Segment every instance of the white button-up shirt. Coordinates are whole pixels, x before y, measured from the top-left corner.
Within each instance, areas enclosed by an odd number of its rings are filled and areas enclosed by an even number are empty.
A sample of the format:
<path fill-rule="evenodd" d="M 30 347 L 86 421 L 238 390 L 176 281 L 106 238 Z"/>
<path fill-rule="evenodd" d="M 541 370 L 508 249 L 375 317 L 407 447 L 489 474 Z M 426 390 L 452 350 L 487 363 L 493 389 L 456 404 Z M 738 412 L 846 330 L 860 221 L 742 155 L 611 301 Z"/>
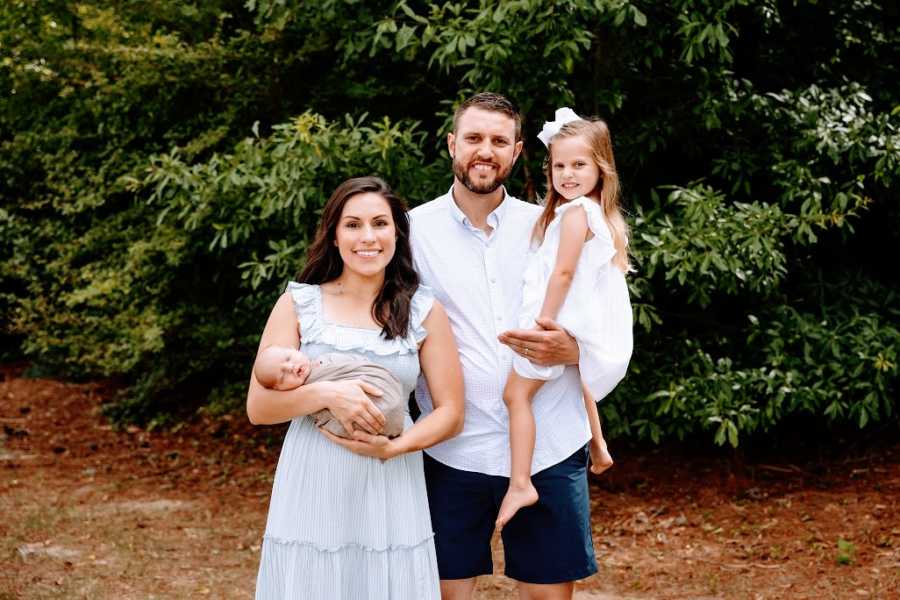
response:
<path fill-rule="evenodd" d="M 512 362 L 512 351 L 496 339 L 500 333 L 516 327 L 522 296 L 522 277 L 531 249 L 531 232 L 542 209 L 505 194 L 503 202 L 488 216 L 489 234 L 472 225 L 453 199 L 451 192 L 410 211 L 413 258 L 422 283 L 431 288 L 446 310 L 458 345 L 465 386 L 465 424 L 461 434 L 425 450 L 431 457 L 453 468 L 493 475 L 509 476 L 510 462 L 508 413 L 502 395 Z M 535 396 L 532 405 L 536 423 L 536 438 L 532 469 L 533 474 L 562 461 L 586 443 L 590 435 L 577 367 L 569 366 L 560 378 L 546 382 Z M 424 416 L 434 410 L 425 378 L 420 376 L 415 397 Z"/>

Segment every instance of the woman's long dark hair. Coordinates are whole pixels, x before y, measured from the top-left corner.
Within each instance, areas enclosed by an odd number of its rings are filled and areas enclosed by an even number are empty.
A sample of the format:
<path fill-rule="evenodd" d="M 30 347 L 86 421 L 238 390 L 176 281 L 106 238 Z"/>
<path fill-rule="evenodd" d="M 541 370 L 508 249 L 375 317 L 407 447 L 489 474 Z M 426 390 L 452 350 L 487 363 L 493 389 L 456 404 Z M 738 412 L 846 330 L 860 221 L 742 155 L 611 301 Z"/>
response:
<path fill-rule="evenodd" d="M 306 265 L 297 277 L 298 282 L 313 284 L 322 284 L 335 279 L 343 272 L 344 264 L 335 243 L 337 227 L 345 205 L 350 198 L 361 193 L 375 193 L 381 195 L 389 205 L 397 234 L 395 253 L 386 268 L 384 282 L 372 306 L 372 316 L 376 323 L 382 327 L 382 334 L 388 340 L 404 336 L 408 334 L 411 300 L 420 283 L 413 265 L 409 234 L 409 221 L 405 204 L 382 179 L 372 176 L 347 179 L 337 187 L 325 205 L 315 238 L 308 250 Z"/>

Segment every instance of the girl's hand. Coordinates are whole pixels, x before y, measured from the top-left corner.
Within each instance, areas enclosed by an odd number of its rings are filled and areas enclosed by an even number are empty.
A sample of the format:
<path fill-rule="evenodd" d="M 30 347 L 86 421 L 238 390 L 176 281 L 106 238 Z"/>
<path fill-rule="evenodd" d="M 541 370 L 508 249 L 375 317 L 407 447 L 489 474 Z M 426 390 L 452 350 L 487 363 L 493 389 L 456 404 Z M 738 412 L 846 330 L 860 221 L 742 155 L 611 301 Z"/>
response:
<path fill-rule="evenodd" d="M 348 450 L 357 454 L 380 459 L 383 462 L 399 455 L 403 453 L 397 442 L 382 435 L 371 435 L 361 431 L 357 430 L 353 432 L 353 440 L 339 437 L 324 429 L 320 428 L 319 431 L 333 442 L 342 446 Z"/>
<path fill-rule="evenodd" d="M 369 395 L 379 397 L 384 394 L 379 389 L 365 382 L 357 380 L 324 382 L 328 387 L 327 391 L 330 398 L 326 406 L 347 432 L 353 432 L 360 429 L 373 435 L 382 433 L 386 420 L 383 414 L 370 399 Z"/>

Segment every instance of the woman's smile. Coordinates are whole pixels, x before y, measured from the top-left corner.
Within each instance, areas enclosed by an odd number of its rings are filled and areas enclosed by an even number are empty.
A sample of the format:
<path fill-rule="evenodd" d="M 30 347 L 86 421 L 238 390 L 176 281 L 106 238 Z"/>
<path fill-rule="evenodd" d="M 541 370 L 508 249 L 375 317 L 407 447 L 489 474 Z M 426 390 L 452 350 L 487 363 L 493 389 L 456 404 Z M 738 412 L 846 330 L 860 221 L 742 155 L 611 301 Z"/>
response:
<path fill-rule="evenodd" d="M 372 258 L 377 256 L 381 254 L 382 250 L 357 250 L 353 252 L 359 256 L 365 258 Z"/>

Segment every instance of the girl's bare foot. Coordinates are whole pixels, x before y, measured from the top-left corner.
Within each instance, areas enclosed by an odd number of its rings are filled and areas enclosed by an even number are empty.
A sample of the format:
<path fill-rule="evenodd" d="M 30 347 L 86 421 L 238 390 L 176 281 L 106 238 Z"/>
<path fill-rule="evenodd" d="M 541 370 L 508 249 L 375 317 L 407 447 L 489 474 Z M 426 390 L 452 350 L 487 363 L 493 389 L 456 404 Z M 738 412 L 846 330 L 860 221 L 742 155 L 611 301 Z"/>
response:
<path fill-rule="evenodd" d="M 598 475 L 602 473 L 613 466 L 614 462 L 605 442 L 596 442 L 592 440 L 589 447 L 591 464 L 590 469 L 591 473 Z"/>
<path fill-rule="evenodd" d="M 530 480 L 525 485 L 516 486 L 510 485 L 502 501 L 497 520 L 496 519 L 495 526 L 498 531 L 502 531 L 503 526 L 513 517 L 520 508 L 536 503 L 539 497 L 537 492 Z"/>

